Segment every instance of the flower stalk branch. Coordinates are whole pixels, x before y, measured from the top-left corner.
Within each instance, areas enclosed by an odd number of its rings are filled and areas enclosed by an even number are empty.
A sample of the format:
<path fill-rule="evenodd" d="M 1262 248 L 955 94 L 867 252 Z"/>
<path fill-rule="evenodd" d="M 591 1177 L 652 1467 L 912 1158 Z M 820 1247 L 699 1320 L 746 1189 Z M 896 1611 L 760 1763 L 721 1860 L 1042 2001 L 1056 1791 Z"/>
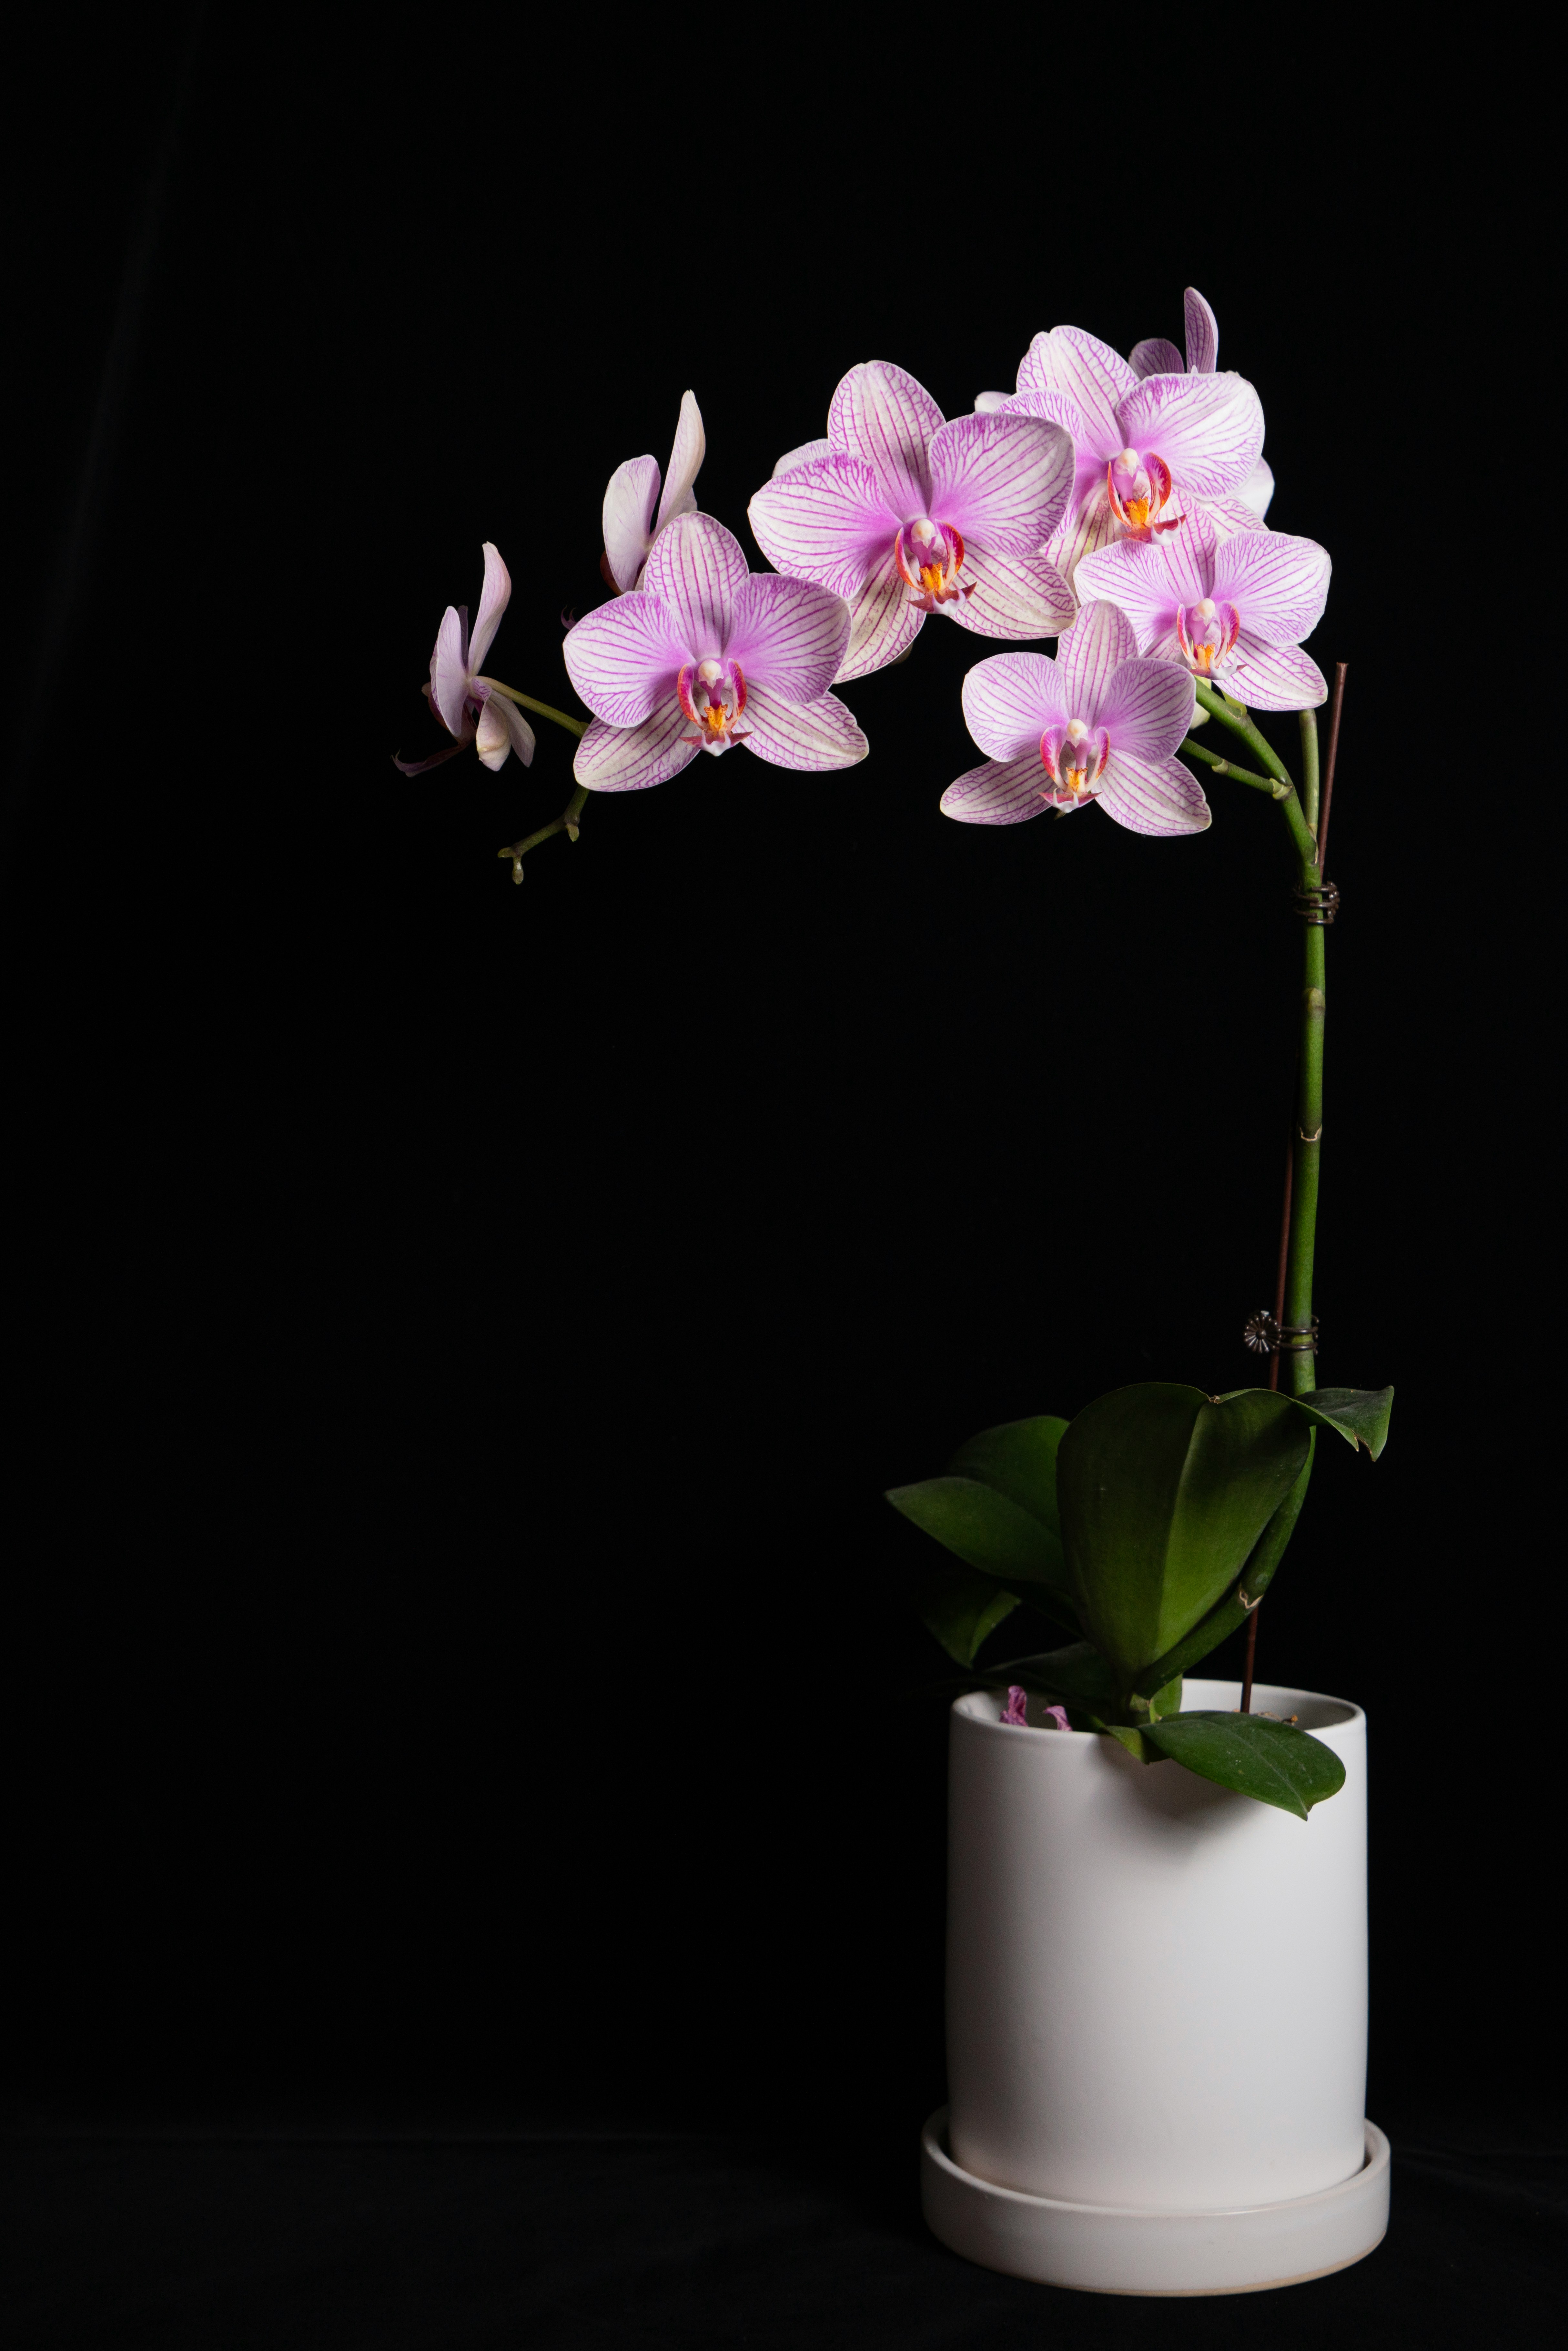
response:
<path fill-rule="evenodd" d="M 522 859 L 528 852 L 557 833 L 564 831 L 574 843 L 579 836 L 580 817 L 588 797 L 587 787 L 579 786 L 559 816 L 513 844 L 503 846 L 497 853 L 499 858 L 511 860 L 513 866 L 513 882 L 520 884 L 523 879 Z M 576 722 L 563 719 L 562 724 L 575 726 Z"/>
<path fill-rule="evenodd" d="M 475 682 L 506 697 L 512 703 L 546 718 L 580 738 L 587 733 L 590 721 L 575 718 L 494 678 L 480 675 Z"/>

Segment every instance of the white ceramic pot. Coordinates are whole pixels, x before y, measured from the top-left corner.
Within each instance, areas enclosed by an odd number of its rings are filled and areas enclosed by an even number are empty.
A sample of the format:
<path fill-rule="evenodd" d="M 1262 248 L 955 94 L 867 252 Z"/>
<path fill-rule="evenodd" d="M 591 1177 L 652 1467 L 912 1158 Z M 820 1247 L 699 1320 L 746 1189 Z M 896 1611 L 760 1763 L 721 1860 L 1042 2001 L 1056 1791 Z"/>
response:
<path fill-rule="evenodd" d="M 953 2174 L 1020 2199 L 1153 2216 L 1231 2214 L 1343 2193 L 1364 2201 L 1370 2154 L 1364 2104 L 1366 2034 L 1365 1722 L 1360 1708 L 1330 1697 L 1259 1685 L 1254 1708 L 1297 1719 L 1342 1758 L 1346 1783 L 1304 1821 L 1203 1782 L 1171 1761 L 1144 1767 L 1107 1737 L 1004 1725 L 995 1693 L 970 1693 L 954 1705 L 950 1745 L 947 2037 L 950 2105 L 943 2158 Z M 1189 1677 L 1183 1699 L 1188 1708 L 1235 1708 L 1239 1686 Z M 1121 2290 L 1199 2292 L 1276 2282 L 1275 2277 L 1122 2286 Z M 1385 2223 L 1368 2240 L 1323 2267 L 1372 2249 Z"/>

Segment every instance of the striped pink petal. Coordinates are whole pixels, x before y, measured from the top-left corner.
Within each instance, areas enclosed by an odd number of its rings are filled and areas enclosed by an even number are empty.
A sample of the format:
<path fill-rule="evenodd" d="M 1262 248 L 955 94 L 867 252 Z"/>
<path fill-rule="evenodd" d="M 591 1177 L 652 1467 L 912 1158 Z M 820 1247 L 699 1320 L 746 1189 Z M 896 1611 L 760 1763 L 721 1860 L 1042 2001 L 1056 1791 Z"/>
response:
<path fill-rule="evenodd" d="M 618 588 L 624 592 L 634 588 L 652 539 L 654 507 L 660 486 L 659 467 L 652 455 L 623 462 L 612 475 L 606 491 L 602 512 L 603 544 L 611 570 Z"/>
<path fill-rule="evenodd" d="M 734 536 L 711 515 L 690 513 L 676 517 L 659 532 L 643 574 L 643 590 L 658 598 L 667 608 L 683 640 L 697 660 L 722 653 L 735 602 L 749 575 L 746 554 Z"/>
<path fill-rule="evenodd" d="M 448 606 L 442 619 L 431 661 L 431 694 L 433 705 L 450 733 L 455 736 L 460 732 L 464 702 L 467 693 L 468 680 L 465 621 L 458 610 Z"/>
<path fill-rule="evenodd" d="M 872 573 L 890 560 L 901 517 L 890 508 L 874 470 L 860 459 L 835 455 L 810 461 L 770 481 L 754 495 L 747 510 L 752 530 L 763 551 L 779 572 L 813 580 L 852 601 Z"/>
<path fill-rule="evenodd" d="M 834 392 L 828 422 L 828 438 L 833 452 L 860 459 L 872 466 L 885 498 L 901 521 L 927 511 L 930 488 L 927 445 L 945 421 L 940 408 L 924 386 L 904 370 L 887 362 L 868 362 L 850 369 Z"/>
<path fill-rule="evenodd" d="M 706 437 L 699 410 L 694 393 L 689 389 L 684 393 L 675 435 L 658 511 L 657 527 L 661 530 L 666 522 L 695 507 L 695 481 L 706 455 Z"/>
<path fill-rule="evenodd" d="M 1237 492 L 1222 497 L 1198 499 L 1188 496 L 1182 498 L 1188 518 L 1200 513 L 1212 526 L 1218 539 L 1222 540 L 1242 534 L 1260 532 L 1267 528 L 1263 519 Z"/>
<path fill-rule="evenodd" d="M 1113 748 L 1102 776 L 1097 798 L 1099 805 L 1122 826 L 1136 832 L 1166 838 L 1207 830 L 1212 818 L 1202 789 L 1189 770 L 1173 758 L 1148 759 L 1134 752 Z"/>
<path fill-rule="evenodd" d="M 1071 591 L 1061 571 L 1043 555 L 1010 555 L 969 543 L 960 580 L 974 591 L 944 608 L 961 626 L 981 635 L 1014 641 L 1055 636 L 1071 625 L 1075 607 Z"/>
<path fill-rule="evenodd" d="M 1187 287 L 1183 295 L 1187 371 L 1194 374 L 1213 374 L 1218 362 L 1218 329 L 1214 312 L 1203 296 L 1196 288 Z"/>
<path fill-rule="evenodd" d="M 1234 660 L 1219 682 L 1229 692 L 1249 705 L 1267 710 L 1298 710 L 1320 706 L 1327 698 L 1327 684 L 1312 658 L 1297 647 L 1270 645 L 1244 625 L 1239 632 Z"/>
<path fill-rule="evenodd" d="M 595 718 L 580 744 L 572 765 L 578 783 L 598 791 L 636 790 L 657 785 L 685 768 L 698 754 L 699 747 L 691 740 L 692 726 L 672 695 L 669 704 L 632 728 L 614 728 Z"/>
<path fill-rule="evenodd" d="M 520 711 L 506 696 L 492 691 L 485 700 L 477 726 L 476 742 L 479 762 L 491 770 L 498 769 L 514 750 L 525 767 L 531 764 L 536 746 L 534 733 Z"/>
<path fill-rule="evenodd" d="M 1073 625 L 1060 640 L 1056 659 L 1061 695 L 1068 715 L 1092 726 L 1100 723 L 1102 707 L 1113 675 L 1124 664 L 1137 658 L 1136 634 L 1129 619 L 1115 605 L 1101 601 L 1083 604 Z"/>
<path fill-rule="evenodd" d="M 835 683 L 848 683 L 885 667 L 911 648 L 927 616 L 913 599 L 890 551 L 851 602 L 851 633 Z"/>
<path fill-rule="evenodd" d="M 1114 541 L 1119 527 L 1108 497 L 1103 472 L 1099 470 L 1088 494 L 1048 542 L 1044 552 L 1081 598 L 1091 591 L 1080 585 L 1084 559 Z"/>
<path fill-rule="evenodd" d="M 1156 374 L 1184 374 L 1186 371 L 1183 356 L 1167 339 L 1155 338 L 1143 340 L 1133 349 L 1129 361 L 1134 372 L 1140 380 Z"/>
<path fill-rule="evenodd" d="M 989 761 L 960 777 L 946 789 L 939 803 L 942 813 L 961 822 L 1002 826 L 1025 821 L 1045 812 L 1051 782 L 1037 747 L 1032 753 L 1004 762 Z"/>
<path fill-rule="evenodd" d="M 870 746 L 850 710 L 833 695 L 827 693 L 804 706 L 786 700 L 767 686 L 750 690 L 741 726 L 748 748 L 771 764 L 791 769 L 821 772 L 851 766 L 866 758 Z"/>
<path fill-rule="evenodd" d="M 1217 553 L 1214 596 L 1236 604 L 1249 632 L 1275 645 L 1296 644 L 1310 634 L 1323 614 L 1332 564 L 1327 550 L 1309 539 L 1264 531 L 1228 538 Z"/>
<path fill-rule="evenodd" d="M 1134 659 L 1123 664 L 1111 677 L 1094 722 L 1107 729 L 1113 751 L 1127 750 L 1158 761 L 1173 753 L 1187 732 L 1196 705 L 1195 685 L 1186 668 L 1157 660 Z"/>
<path fill-rule="evenodd" d="M 704 652 L 677 634 L 674 618 L 662 601 L 643 588 L 597 607 L 579 621 L 564 640 L 563 653 L 568 674 L 578 695 L 594 716 L 614 727 L 635 726 L 667 699 L 674 705 L 678 672 L 685 664 L 704 657 Z"/>
<path fill-rule="evenodd" d="M 777 575 L 760 574 L 750 577 L 737 598 L 725 652 L 727 658 L 740 662 L 750 694 L 764 686 L 785 702 L 800 705 L 817 702 L 832 684 L 849 643 L 851 611 L 845 601 L 816 584 Z"/>
<path fill-rule="evenodd" d="M 1002 554 L 1028 557 L 1041 549 L 1065 513 L 1074 477 L 1073 441 L 1061 424 L 1040 418 L 1009 413 L 960 418 L 938 430 L 930 445 L 930 513 L 939 523 L 954 525 L 965 538 Z"/>
<path fill-rule="evenodd" d="M 776 462 L 771 473 L 774 478 L 794 470 L 800 465 L 832 454 L 831 444 L 823 437 L 801 444 L 785 453 Z"/>
<path fill-rule="evenodd" d="M 481 598 L 467 653 L 467 666 L 471 674 L 481 670 L 511 594 L 511 580 L 507 568 L 493 543 L 484 542 L 485 571 Z"/>
<path fill-rule="evenodd" d="M 1238 375 L 1149 378 L 1123 401 L 1116 413 L 1124 442 L 1141 450 L 1155 450 L 1174 472 L 1177 492 L 1218 496 L 1236 489 L 1253 469 L 1263 445 L 1264 423 L 1260 402 L 1253 387 Z"/>
<path fill-rule="evenodd" d="M 1250 472 L 1234 494 L 1239 501 L 1260 519 L 1266 516 L 1275 486 L 1274 476 L 1266 460 L 1260 456 Z"/>
<path fill-rule="evenodd" d="M 1130 364 L 1110 347 L 1080 329 L 1061 327 L 1037 335 L 1019 367 L 1018 392 L 1057 392 L 1073 402 L 1083 417 L 1084 438 L 1107 455 L 1123 444 L 1118 441 L 1118 405 L 1136 390 L 1139 379 Z"/>
<path fill-rule="evenodd" d="M 1024 652 L 988 657 L 967 673 L 962 690 L 962 705 L 967 726 L 974 741 L 994 761 L 1008 761 L 1030 754 L 1038 760 L 1040 737 L 1050 725 L 1065 723 L 1072 715 L 1064 702 L 1057 664 L 1045 655 Z"/>
<path fill-rule="evenodd" d="M 1176 658 L 1176 615 L 1177 606 L 1194 603 L 1214 592 L 1215 540 L 1211 523 L 1198 516 L 1152 544 L 1124 540 L 1087 556 L 1077 568 L 1076 585 L 1082 598 L 1109 601 L 1125 613 L 1134 629 L 1139 653 L 1147 654 L 1157 648 L 1165 657 Z"/>

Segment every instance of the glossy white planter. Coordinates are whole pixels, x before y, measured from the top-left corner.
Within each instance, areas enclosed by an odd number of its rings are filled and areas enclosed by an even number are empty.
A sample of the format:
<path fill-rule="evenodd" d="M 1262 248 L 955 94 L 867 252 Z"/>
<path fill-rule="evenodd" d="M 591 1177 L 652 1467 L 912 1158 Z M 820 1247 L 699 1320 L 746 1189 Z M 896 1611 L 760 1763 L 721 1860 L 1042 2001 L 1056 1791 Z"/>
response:
<path fill-rule="evenodd" d="M 1012 2273 L 1120 2292 L 1225 2293 L 1319 2273 L 1372 2251 L 1386 2223 L 1387 2148 L 1364 2125 L 1366 1962 L 1364 1717 L 1354 1705 L 1308 1693 L 1259 1686 L 1254 1706 L 1298 1719 L 1342 1757 L 1346 1784 L 1303 1821 L 1204 1782 L 1170 1761 L 1145 1768 L 1108 1738 L 1002 1725 L 995 1694 L 970 1693 L 953 1708 L 950 1750 L 947 2032 L 950 2105 L 944 2134 L 928 2127 L 925 2165 L 927 2219 L 956 2251 Z M 1239 2276 L 1219 2249 L 1208 2268 L 1157 2251 L 1204 2238 L 1206 2223 L 1255 2216 L 1207 2238 L 1245 2245 Z M 1187 1708 L 1236 1707 L 1238 1685 L 1188 1678 Z M 1130 2258 L 1127 2224 L 1142 2221 L 1153 2264 Z M 1331 2256 L 1304 2270 L 1291 2261 L 1310 2239 Z M 1072 2207 L 1103 2214 L 1113 2229 L 1061 2220 Z M 1331 2217 L 1301 2220 L 1301 2207 L 1328 2196 Z M 1079 2258 L 1090 2238 L 1103 2243 L 1103 2257 Z"/>

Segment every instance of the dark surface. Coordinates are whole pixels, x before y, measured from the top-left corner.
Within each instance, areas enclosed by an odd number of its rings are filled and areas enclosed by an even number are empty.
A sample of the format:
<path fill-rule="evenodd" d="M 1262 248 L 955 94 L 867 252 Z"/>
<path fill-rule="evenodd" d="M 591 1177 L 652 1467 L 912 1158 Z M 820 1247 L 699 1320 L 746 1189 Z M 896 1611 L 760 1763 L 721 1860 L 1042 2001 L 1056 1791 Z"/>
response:
<path fill-rule="evenodd" d="M 1176 2346 L 1419 2343 L 1493 2351 L 1551 2336 L 1565 2288 L 1563 2156 L 1408 2143 L 1396 2149 L 1391 2233 L 1365 2262 L 1329 2278 L 1268 2294 L 1126 2304 L 997 2277 L 950 2255 L 923 2230 L 909 2147 L 850 2148 L 827 2163 L 806 2149 L 695 2137 L 500 2136 L 486 2138 L 57 2138 L 16 2145 L 5 2153 L 0 2189 L 12 2250 L 0 2309 L 9 2351 L 589 2351 L 622 2346 L 793 2351 L 805 2346 L 939 2351 L 939 2346 L 1098 2346 L 1129 2324 Z"/>

